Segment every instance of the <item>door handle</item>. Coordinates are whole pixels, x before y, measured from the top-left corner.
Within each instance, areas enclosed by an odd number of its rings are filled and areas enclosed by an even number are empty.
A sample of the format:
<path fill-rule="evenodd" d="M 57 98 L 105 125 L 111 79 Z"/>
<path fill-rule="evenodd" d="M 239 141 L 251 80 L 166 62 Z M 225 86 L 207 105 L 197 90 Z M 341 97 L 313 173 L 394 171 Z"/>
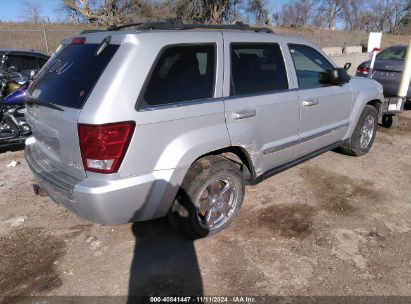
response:
<path fill-rule="evenodd" d="M 319 104 L 319 98 L 312 98 L 304 100 L 302 104 L 304 105 L 302 106 L 313 106 Z"/>
<path fill-rule="evenodd" d="M 246 109 L 238 112 L 234 112 L 232 116 L 234 120 L 238 120 L 252 117 L 256 116 L 256 110 L 254 109 Z"/>

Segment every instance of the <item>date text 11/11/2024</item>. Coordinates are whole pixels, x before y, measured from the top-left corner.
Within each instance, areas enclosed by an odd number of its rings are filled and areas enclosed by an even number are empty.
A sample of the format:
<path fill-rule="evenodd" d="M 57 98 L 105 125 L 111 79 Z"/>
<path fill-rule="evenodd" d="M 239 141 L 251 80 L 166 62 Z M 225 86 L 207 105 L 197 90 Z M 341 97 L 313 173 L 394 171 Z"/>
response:
<path fill-rule="evenodd" d="M 223 297 L 201 296 L 195 297 L 150 297 L 150 303 L 256 303 L 256 299 L 254 297 L 238 296 L 227 297 L 221 296 Z"/>

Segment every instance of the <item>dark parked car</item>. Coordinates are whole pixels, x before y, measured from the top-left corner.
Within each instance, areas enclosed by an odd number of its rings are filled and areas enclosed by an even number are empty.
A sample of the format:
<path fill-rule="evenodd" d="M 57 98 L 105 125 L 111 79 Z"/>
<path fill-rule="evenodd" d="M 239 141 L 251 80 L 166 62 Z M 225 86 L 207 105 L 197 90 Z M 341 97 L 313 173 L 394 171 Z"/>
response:
<path fill-rule="evenodd" d="M 7 61 L 9 67 L 13 66 L 16 68 L 16 72 L 20 73 L 27 81 L 30 76 L 30 72 L 33 70 L 37 70 L 41 69 L 44 64 L 46 63 L 50 56 L 35 51 L 18 49 L 4 49 L 0 48 L 0 58 L 2 58 L 3 54 L 6 54 L 8 58 Z M 0 71 L 0 73 L 4 71 Z"/>
<path fill-rule="evenodd" d="M 372 78 L 377 81 L 383 85 L 384 93 L 386 97 L 396 96 L 399 86 L 401 79 L 401 75 L 403 71 L 405 55 L 407 50 L 407 45 L 396 45 L 386 49 L 381 52 L 376 56 L 376 60 L 374 66 Z M 370 62 L 370 60 L 368 60 L 359 65 L 357 69 L 356 76 L 368 77 Z M 410 101 L 411 99 L 411 90 L 409 87 L 407 94 L 407 100 Z"/>

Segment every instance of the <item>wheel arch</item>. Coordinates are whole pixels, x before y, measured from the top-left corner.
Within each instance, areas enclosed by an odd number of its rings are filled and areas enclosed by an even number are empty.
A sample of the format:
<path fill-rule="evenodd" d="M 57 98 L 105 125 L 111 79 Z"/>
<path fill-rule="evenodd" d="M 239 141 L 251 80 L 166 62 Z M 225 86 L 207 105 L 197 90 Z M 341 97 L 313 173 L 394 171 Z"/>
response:
<path fill-rule="evenodd" d="M 365 107 L 367 105 L 373 106 L 377 111 L 377 118 L 381 117 L 380 116 L 380 111 L 382 111 L 382 100 L 376 97 L 372 98 L 369 98 L 360 103 L 360 101 L 355 103 L 351 116 L 350 121 L 351 121 L 350 126 L 348 130 L 344 139 L 351 138 L 352 134 Z"/>
<path fill-rule="evenodd" d="M 378 99 L 374 99 L 370 101 L 365 105 L 370 105 L 374 107 L 377 111 L 378 115 L 380 115 L 380 111 L 382 111 L 382 101 Z"/>
<path fill-rule="evenodd" d="M 198 157 L 195 161 L 204 157 L 211 155 L 219 155 L 227 159 L 240 165 L 240 168 L 243 173 L 245 181 L 251 181 L 256 178 L 256 174 L 254 168 L 253 163 L 248 153 L 245 148 L 238 146 L 230 146 L 224 148 L 218 149 L 208 153 L 202 155 Z"/>

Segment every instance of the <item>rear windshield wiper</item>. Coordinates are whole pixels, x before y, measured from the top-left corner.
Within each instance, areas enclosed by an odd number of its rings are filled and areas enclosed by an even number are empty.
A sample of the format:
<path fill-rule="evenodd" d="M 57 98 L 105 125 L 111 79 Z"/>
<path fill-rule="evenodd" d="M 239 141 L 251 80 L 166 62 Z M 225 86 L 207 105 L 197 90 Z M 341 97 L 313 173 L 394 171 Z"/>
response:
<path fill-rule="evenodd" d="M 60 107 L 55 105 L 48 102 L 46 102 L 31 98 L 26 101 L 26 104 L 31 107 L 32 106 L 34 105 L 47 107 L 52 109 L 60 111 L 64 111 L 65 110 Z"/>

